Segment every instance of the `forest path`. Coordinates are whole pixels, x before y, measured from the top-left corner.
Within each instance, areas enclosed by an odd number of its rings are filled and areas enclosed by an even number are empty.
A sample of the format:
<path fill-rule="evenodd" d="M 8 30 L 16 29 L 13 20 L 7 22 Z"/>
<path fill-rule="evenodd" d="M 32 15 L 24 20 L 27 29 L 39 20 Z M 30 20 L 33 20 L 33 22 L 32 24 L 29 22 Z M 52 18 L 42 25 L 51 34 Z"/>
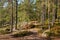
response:
<path fill-rule="evenodd" d="M 38 36 L 37 31 L 39 29 L 27 29 L 32 32 L 34 33 L 28 36 L 20 37 L 16 37 L 10 36 L 13 34 L 10 34 L 0 35 L 0 40 L 50 40 L 47 38 L 45 38 Z M 58 38 L 54 39 L 55 40 L 59 40 L 60 38 L 56 39 Z"/>
<path fill-rule="evenodd" d="M 45 38 L 39 37 L 37 33 L 37 30 L 39 29 L 29 29 L 27 30 L 32 32 L 34 33 L 28 36 L 20 37 L 14 37 L 10 36 L 13 34 L 10 34 L 0 35 L 0 40 L 48 40 Z"/>

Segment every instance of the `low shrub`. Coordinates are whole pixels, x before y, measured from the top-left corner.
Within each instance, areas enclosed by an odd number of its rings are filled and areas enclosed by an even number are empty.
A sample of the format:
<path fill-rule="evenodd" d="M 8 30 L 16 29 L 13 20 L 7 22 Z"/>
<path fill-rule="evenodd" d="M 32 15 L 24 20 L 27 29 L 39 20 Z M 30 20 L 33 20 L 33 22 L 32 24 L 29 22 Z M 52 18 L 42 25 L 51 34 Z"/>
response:
<path fill-rule="evenodd" d="M 43 30 L 39 30 L 38 33 L 43 33 L 44 31 Z"/>
<path fill-rule="evenodd" d="M 5 31 L 10 31 L 10 29 L 8 28 L 6 28 Z"/>
<path fill-rule="evenodd" d="M 30 27 L 31 28 L 35 28 L 36 26 L 31 24 Z"/>
<path fill-rule="evenodd" d="M 55 36 L 60 36 L 60 30 L 57 30 L 55 34 Z"/>
<path fill-rule="evenodd" d="M 60 23 L 56 23 L 56 25 L 60 26 Z"/>
<path fill-rule="evenodd" d="M 11 32 L 9 30 L 11 29 L 3 29 L 5 30 L 0 30 L 0 34 L 7 34 Z"/>
<path fill-rule="evenodd" d="M 20 37 L 27 36 L 33 33 L 29 31 L 21 31 L 23 32 L 18 32 L 18 33 L 11 35 L 14 37 Z"/>
<path fill-rule="evenodd" d="M 56 34 L 53 32 L 46 32 L 47 36 L 54 36 Z"/>
<path fill-rule="evenodd" d="M 48 29 L 48 27 L 46 26 L 41 28 L 44 30 Z"/>
<path fill-rule="evenodd" d="M 55 31 L 57 30 L 50 30 L 52 31 L 44 32 L 49 36 L 60 36 L 60 30 Z"/>

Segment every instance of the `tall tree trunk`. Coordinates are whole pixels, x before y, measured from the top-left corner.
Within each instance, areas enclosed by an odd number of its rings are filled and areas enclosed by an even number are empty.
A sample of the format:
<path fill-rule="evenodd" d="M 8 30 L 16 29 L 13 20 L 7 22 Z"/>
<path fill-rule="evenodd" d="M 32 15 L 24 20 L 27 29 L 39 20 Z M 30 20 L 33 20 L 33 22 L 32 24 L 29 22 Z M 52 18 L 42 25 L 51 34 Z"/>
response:
<path fill-rule="evenodd" d="M 45 21 L 45 16 L 46 12 L 45 8 L 46 6 L 45 5 L 45 1 L 42 1 L 42 6 L 40 7 L 42 7 L 41 11 L 42 9 L 41 18 L 41 25 L 42 23 L 41 30 L 42 30 L 43 25 L 44 27 Z M 43 4 L 43 2 L 44 2 L 44 3 Z"/>
<path fill-rule="evenodd" d="M 51 16 L 53 16 L 52 21 L 52 26 L 54 26 L 54 24 L 57 18 L 57 10 L 58 0 L 53 0 L 53 5 L 55 5 L 56 7 L 53 6 L 52 13 L 53 11 L 53 15 Z"/>
<path fill-rule="evenodd" d="M 16 0 L 16 25 L 15 29 L 17 29 L 17 23 L 18 19 L 17 21 L 18 17 L 17 18 L 18 14 L 18 1 Z"/>
<path fill-rule="evenodd" d="M 60 0 L 58 0 L 58 13 L 60 13 L 60 9 L 59 11 L 60 7 Z M 58 23 L 60 23 L 60 16 L 58 16 Z"/>
<path fill-rule="evenodd" d="M 48 27 L 50 31 L 50 5 L 49 1 L 51 0 L 47 0 L 47 6 L 48 18 Z"/>
<path fill-rule="evenodd" d="M 55 6 L 56 4 L 55 13 L 55 19 L 57 19 L 57 11 L 58 7 L 57 9 L 58 4 L 58 0 L 55 0 Z"/>
<path fill-rule="evenodd" d="M 11 32 L 13 32 L 13 0 L 11 0 L 12 6 L 12 13 L 11 16 L 12 14 L 11 26 Z"/>

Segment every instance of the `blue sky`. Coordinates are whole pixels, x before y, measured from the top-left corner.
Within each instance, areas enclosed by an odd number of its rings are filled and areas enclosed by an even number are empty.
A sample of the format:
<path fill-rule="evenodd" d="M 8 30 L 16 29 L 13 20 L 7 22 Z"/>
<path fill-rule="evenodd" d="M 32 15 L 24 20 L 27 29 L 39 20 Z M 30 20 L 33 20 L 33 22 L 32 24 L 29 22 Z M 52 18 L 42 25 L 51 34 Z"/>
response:
<path fill-rule="evenodd" d="M 24 0 L 18 0 L 18 4 L 21 4 L 19 3 L 24 2 Z M 3 6 L 4 7 L 6 7 L 8 4 L 8 2 L 5 2 Z M 31 2 L 34 1 L 33 4 L 37 3 L 36 2 L 36 0 L 31 0 Z"/>
<path fill-rule="evenodd" d="M 21 4 L 19 3 L 24 2 L 24 0 L 18 0 L 18 4 Z"/>
<path fill-rule="evenodd" d="M 3 6 L 4 7 L 6 7 L 8 4 L 8 2 L 5 2 Z"/>
<path fill-rule="evenodd" d="M 24 2 L 24 0 L 18 0 L 18 4 L 21 4 L 19 3 Z M 34 1 L 33 4 L 36 3 L 36 0 L 31 0 L 30 2 Z"/>
<path fill-rule="evenodd" d="M 6 7 L 8 4 L 8 2 L 5 2 L 3 6 L 4 7 Z M 23 1 L 25 0 L 18 0 L 18 4 L 19 4 Z"/>

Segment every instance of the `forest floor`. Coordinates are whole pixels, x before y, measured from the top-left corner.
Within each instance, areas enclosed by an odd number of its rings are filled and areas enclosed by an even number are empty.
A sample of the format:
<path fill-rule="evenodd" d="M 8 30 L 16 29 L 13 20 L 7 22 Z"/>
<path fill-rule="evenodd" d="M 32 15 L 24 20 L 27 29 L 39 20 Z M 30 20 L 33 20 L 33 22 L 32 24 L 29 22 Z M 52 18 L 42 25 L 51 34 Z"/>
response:
<path fill-rule="evenodd" d="M 34 33 L 28 36 L 20 37 L 16 37 L 10 36 L 13 34 L 10 34 L 0 35 L 0 40 L 50 40 L 50 39 L 38 36 L 37 31 L 35 29 L 31 29 L 29 30 L 33 32 Z M 60 38 L 54 38 L 54 40 L 60 40 Z"/>
<path fill-rule="evenodd" d="M 48 39 L 38 37 L 38 35 L 34 34 L 28 36 L 20 37 L 15 37 L 9 36 L 12 34 L 8 34 L 4 35 L 0 35 L 0 40 L 44 40 L 42 39 L 46 40 Z"/>

